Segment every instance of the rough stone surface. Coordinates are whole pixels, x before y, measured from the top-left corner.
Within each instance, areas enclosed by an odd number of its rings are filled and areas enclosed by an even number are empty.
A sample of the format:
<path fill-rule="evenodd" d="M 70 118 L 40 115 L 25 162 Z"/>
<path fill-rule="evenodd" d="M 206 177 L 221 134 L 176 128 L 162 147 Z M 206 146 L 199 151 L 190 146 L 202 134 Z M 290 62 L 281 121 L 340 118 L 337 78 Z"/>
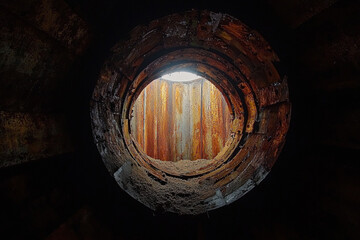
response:
<path fill-rule="evenodd" d="M 67 5 L 66 1 L 58 0 L 17 0 L 13 1 L 1 0 L 0 4 L 5 10 L 15 15 L 24 20 L 28 24 L 45 33 L 57 41 L 71 52 L 77 54 L 82 54 L 89 44 L 89 35 L 90 35 L 88 27 L 84 20 L 80 17 Z"/>
<path fill-rule="evenodd" d="M 74 144 L 71 138 L 71 134 L 68 129 L 69 124 L 63 115 L 55 114 L 50 115 L 38 114 L 12 113 L 1 111 L 0 116 L 0 168 L 14 165 L 38 159 L 49 157 L 74 151 Z"/>
<path fill-rule="evenodd" d="M 14 1 L 0 1 L 0 128 L 0 156 L 1 162 L 0 167 L 10 166 L 37 159 L 45 158 L 74 151 L 74 143 L 70 129 L 71 117 L 64 115 L 70 111 L 68 105 L 71 92 L 70 86 L 73 86 L 70 72 L 75 62 L 86 49 L 90 38 L 88 26 L 63 0 L 34 0 L 28 1 L 16 0 Z"/>

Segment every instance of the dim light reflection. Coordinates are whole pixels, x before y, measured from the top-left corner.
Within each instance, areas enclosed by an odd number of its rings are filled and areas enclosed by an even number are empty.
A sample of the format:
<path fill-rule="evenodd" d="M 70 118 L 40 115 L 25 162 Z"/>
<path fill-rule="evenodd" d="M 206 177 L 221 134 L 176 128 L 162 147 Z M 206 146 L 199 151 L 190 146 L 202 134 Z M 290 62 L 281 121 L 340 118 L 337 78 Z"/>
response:
<path fill-rule="evenodd" d="M 162 76 L 161 78 L 169 81 L 180 82 L 185 82 L 192 81 L 198 79 L 202 78 L 201 77 L 195 74 L 188 72 L 173 72 Z"/>

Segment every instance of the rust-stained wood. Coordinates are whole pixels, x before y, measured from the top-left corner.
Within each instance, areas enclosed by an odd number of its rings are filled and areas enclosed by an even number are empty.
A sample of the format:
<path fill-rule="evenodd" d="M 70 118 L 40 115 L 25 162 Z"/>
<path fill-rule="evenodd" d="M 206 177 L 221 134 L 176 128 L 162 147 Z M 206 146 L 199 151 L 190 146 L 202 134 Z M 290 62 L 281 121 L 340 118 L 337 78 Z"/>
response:
<path fill-rule="evenodd" d="M 230 133 L 230 114 L 228 106 L 221 92 L 208 80 L 202 78 L 188 83 L 174 82 L 158 79 L 152 82 L 144 89 L 135 102 L 133 109 L 133 116 L 131 120 L 131 129 L 133 137 L 148 156 L 165 161 L 178 161 L 184 159 L 194 160 L 199 159 L 211 159 L 215 157 L 224 146 L 227 139 Z"/>
<path fill-rule="evenodd" d="M 203 134 L 201 129 L 202 121 L 202 111 L 201 113 L 202 107 L 201 97 L 202 95 L 202 86 L 201 82 L 195 82 L 189 87 L 191 87 L 190 92 L 190 101 L 192 104 L 190 110 L 190 115 L 192 118 L 193 124 L 190 125 L 190 133 L 192 137 L 191 152 L 191 159 L 199 159 L 203 158 L 203 150 L 202 152 L 203 146 L 202 138 Z"/>

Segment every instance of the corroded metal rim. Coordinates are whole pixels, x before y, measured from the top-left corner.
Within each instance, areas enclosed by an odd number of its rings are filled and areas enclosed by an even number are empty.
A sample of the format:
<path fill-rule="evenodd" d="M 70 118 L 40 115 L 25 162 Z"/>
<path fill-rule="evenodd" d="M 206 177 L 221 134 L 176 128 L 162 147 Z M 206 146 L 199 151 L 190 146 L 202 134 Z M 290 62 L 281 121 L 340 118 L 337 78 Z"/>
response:
<path fill-rule="evenodd" d="M 123 125 L 123 132 L 126 142 L 133 157 L 141 164 L 145 167 L 150 166 L 149 171 L 156 176 L 161 172 L 176 177 L 185 178 L 198 177 L 206 174 L 219 167 L 226 162 L 240 143 L 243 136 L 243 132 L 247 132 L 246 125 L 247 108 L 244 109 L 244 98 L 240 96 L 241 92 L 236 90 L 237 86 L 232 84 L 229 75 L 225 72 L 221 72 L 215 67 L 222 63 L 227 63 L 223 59 L 213 53 L 193 48 L 184 48 L 182 49 L 170 52 L 157 59 L 145 68 L 132 83 L 131 88 L 136 89 L 135 92 L 129 91 L 125 98 L 125 103 L 122 116 L 126 119 L 130 119 L 131 109 L 136 97 L 149 82 L 160 77 L 164 74 L 173 71 L 189 70 L 208 79 L 216 85 L 225 97 L 231 109 L 233 117 L 232 124 L 232 136 L 227 142 L 224 149 L 211 161 L 208 161 L 205 166 L 201 163 L 197 169 L 187 169 L 185 165 L 180 169 L 175 170 L 168 167 L 166 168 L 160 163 L 155 162 L 142 151 L 137 148 L 133 140 L 129 137 L 131 135 L 127 124 Z M 236 71 L 231 71 L 232 75 Z"/>
<path fill-rule="evenodd" d="M 273 64 L 278 58 L 263 38 L 256 32 L 250 29 L 238 20 L 228 15 L 193 10 L 184 13 L 170 15 L 134 29 L 129 40 L 118 44 L 113 48 L 113 53 L 103 68 L 93 94 L 91 105 L 91 113 L 93 133 L 97 146 L 108 169 L 122 188 L 135 198 L 152 209 L 158 209 L 185 214 L 196 214 L 228 204 L 241 197 L 264 178 L 276 160 L 284 143 L 290 120 L 290 107 L 286 79 L 282 80 Z M 130 127 L 131 109 L 136 98 L 148 83 L 166 73 L 184 69 L 189 70 L 213 82 L 224 95 L 231 109 L 232 118 L 231 129 L 231 137 L 222 151 L 211 161 L 196 163 L 192 166 L 180 162 L 169 164 L 155 161 L 138 149 L 131 136 Z"/>

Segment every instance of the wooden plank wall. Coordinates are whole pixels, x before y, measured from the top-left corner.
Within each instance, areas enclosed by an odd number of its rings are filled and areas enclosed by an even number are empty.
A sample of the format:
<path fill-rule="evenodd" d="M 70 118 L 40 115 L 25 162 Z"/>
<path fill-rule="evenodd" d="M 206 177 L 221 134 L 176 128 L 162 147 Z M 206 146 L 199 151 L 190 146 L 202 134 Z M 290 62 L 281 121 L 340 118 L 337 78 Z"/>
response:
<path fill-rule="evenodd" d="M 133 109 L 131 123 L 131 132 L 133 137 L 148 156 L 165 161 L 176 161 L 184 159 L 196 160 L 197 159 L 211 159 L 215 157 L 223 147 L 230 133 L 230 114 L 228 106 L 221 92 L 208 80 L 202 78 L 198 80 L 190 82 L 173 82 L 161 79 L 154 80 L 141 93 L 135 103 Z"/>

